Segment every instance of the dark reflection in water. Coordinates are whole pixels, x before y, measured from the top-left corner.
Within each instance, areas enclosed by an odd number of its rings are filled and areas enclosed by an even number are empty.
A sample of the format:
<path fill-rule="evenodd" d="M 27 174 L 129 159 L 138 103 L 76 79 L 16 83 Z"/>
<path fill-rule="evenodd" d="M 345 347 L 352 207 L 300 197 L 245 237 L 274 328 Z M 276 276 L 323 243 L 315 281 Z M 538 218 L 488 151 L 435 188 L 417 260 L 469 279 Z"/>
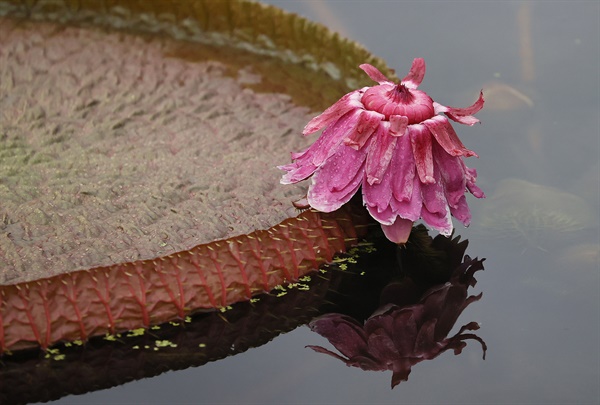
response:
<path fill-rule="evenodd" d="M 284 285 L 254 300 L 146 330 L 141 329 L 118 335 L 95 338 L 83 345 L 73 342 L 56 346 L 43 353 L 39 351 L 26 351 L 3 357 L 0 367 L 0 403 L 14 404 L 54 400 L 67 395 L 94 391 L 157 375 L 167 371 L 199 366 L 263 345 L 278 335 L 310 322 L 311 328 L 329 339 L 348 359 L 347 364 L 369 369 L 390 369 L 394 370 L 393 385 L 407 379 L 411 366 L 421 361 L 434 358 L 450 348 L 459 354 L 468 338 L 481 342 L 485 353 L 486 346 L 480 338 L 464 331 L 478 329 L 476 322 L 466 323 L 455 336 L 447 337 L 463 309 L 482 295 L 468 297 L 467 289 L 475 284 L 474 273 L 483 268 L 482 261 L 463 256 L 468 242 L 441 237 L 431 238 L 423 226 L 415 228 L 406 247 L 399 249 L 379 234 L 362 243 L 347 254 L 339 256 L 330 264 L 294 283 Z M 323 348 L 311 346 L 315 350 L 339 356 Z"/>
<path fill-rule="evenodd" d="M 483 269 L 482 260 L 472 259 L 467 255 L 461 263 L 468 241 L 459 242 L 459 237 L 452 240 L 438 235 L 433 241 L 423 240 L 398 253 L 404 271 L 396 277 L 392 277 L 380 292 L 379 307 L 365 320 L 338 313 L 331 313 L 320 316 L 309 323 L 310 328 L 328 339 L 344 356 L 339 355 L 320 346 L 308 346 L 316 351 L 330 355 L 343 361 L 346 365 L 374 371 L 393 370 L 392 388 L 408 378 L 412 366 L 424 360 L 433 359 L 451 348 L 458 355 L 466 345 L 466 340 L 472 339 L 481 343 L 485 357 L 486 345 L 480 337 L 464 331 L 480 329 L 476 321 L 465 324 L 452 338 L 448 336 L 458 317 L 469 304 L 480 299 L 482 295 L 469 296 L 467 290 L 476 284 L 474 273 Z M 418 246 L 428 246 L 432 251 L 426 252 Z M 412 239 L 423 238 L 420 231 Z"/>

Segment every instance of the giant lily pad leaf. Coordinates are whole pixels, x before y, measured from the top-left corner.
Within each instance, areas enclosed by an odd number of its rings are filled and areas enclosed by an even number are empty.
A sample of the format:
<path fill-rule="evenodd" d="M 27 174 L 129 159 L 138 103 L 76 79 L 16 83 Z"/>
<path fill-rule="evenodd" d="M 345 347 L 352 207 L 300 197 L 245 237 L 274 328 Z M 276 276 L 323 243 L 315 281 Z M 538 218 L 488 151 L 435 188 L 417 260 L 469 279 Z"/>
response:
<path fill-rule="evenodd" d="M 276 165 L 308 141 L 299 136 L 311 110 L 319 110 L 362 81 L 357 65 L 366 62 L 376 65 L 388 75 L 389 69 L 358 46 L 300 18 L 256 3 L 187 1 L 118 2 L 76 1 L 10 1 L 0 2 L 0 219 L 0 352 L 38 345 L 45 347 L 58 340 L 85 339 L 94 335 L 146 327 L 202 309 L 218 308 L 268 290 L 286 280 L 297 279 L 357 241 L 365 221 L 364 210 L 347 209 L 327 216 L 309 210 L 299 215 L 291 203 L 305 194 L 305 188 L 279 187 Z"/>

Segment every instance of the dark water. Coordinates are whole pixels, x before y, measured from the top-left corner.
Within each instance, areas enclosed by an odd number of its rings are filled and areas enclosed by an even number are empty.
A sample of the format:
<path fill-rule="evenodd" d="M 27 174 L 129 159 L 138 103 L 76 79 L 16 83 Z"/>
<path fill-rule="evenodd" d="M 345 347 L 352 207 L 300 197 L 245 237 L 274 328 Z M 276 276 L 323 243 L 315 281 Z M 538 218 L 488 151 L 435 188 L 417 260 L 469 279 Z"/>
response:
<path fill-rule="evenodd" d="M 409 380 L 390 390 L 390 372 L 365 372 L 304 347 L 311 344 L 333 348 L 327 341 L 304 326 L 282 335 L 265 345 L 200 367 L 179 371 L 80 396 L 69 396 L 56 402 L 65 404 L 96 403 L 537 403 L 597 403 L 600 399 L 600 304 L 599 233 L 598 222 L 600 170 L 599 156 L 600 10 L 599 2 L 560 1 L 540 2 L 280 1 L 267 2 L 322 22 L 352 38 L 383 59 L 402 77 L 415 57 L 425 57 L 428 72 L 421 88 L 442 104 L 463 107 L 471 104 L 483 87 L 488 103 L 478 115 L 483 125 L 456 128 L 466 146 L 480 155 L 466 162 L 479 171 L 478 183 L 488 196 L 486 200 L 469 199 L 474 214 L 471 228 L 458 227 L 457 233 L 470 241 L 467 254 L 486 258 L 485 271 L 478 273 L 475 293 L 483 292 L 483 298 L 467 308 L 458 320 L 457 327 L 473 320 L 482 323 L 478 333 L 488 344 L 487 360 L 482 360 L 480 346 L 472 341 L 458 357 L 449 352 L 413 367 Z"/>

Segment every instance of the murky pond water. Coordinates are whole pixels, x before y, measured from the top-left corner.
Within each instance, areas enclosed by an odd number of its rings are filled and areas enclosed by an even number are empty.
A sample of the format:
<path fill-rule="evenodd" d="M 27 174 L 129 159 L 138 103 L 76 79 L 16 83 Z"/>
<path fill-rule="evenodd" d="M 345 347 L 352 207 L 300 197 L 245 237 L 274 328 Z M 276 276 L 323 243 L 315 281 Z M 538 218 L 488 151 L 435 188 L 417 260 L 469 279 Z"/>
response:
<path fill-rule="evenodd" d="M 482 324 L 477 333 L 488 345 L 486 360 L 482 360 L 480 346 L 473 341 L 456 357 L 450 351 L 433 360 L 415 364 L 407 381 L 390 391 L 390 373 L 367 372 L 345 366 L 341 361 L 305 348 L 306 344 L 332 348 L 331 344 L 305 326 L 281 335 L 265 345 L 217 361 L 96 392 L 62 398 L 56 403 L 401 403 L 597 403 L 600 399 L 599 341 L 600 251 L 598 219 L 600 204 L 599 111 L 600 5 L 592 1 L 523 2 L 287 1 L 268 0 L 272 4 L 320 22 L 362 44 L 402 75 L 415 57 L 424 57 L 428 68 L 422 88 L 442 104 L 463 107 L 471 104 L 482 87 L 486 96 L 486 106 L 477 116 L 483 124 L 456 129 L 465 145 L 481 156 L 466 161 L 479 172 L 478 184 L 489 197 L 484 200 L 469 199 L 474 218 L 470 228 L 457 227 L 456 234 L 469 241 L 467 255 L 486 258 L 484 272 L 478 272 L 475 292 L 484 296 L 464 310 L 453 331 L 473 320 Z"/>

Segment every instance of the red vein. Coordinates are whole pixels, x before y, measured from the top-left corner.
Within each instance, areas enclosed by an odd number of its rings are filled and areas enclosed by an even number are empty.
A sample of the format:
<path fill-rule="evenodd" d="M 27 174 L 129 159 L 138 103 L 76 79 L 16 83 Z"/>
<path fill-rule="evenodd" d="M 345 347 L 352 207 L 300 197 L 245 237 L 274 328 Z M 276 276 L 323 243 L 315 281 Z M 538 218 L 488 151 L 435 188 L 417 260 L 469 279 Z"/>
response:
<path fill-rule="evenodd" d="M 213 248 L 209 246 L 207 246 L 209 250 L 209 257 L 213 262 L 217 271 L 218 276 L 221 284 L 221 306 L 224 307 L 227 305 L 226 296 L 226 289 L 225 282 L 222 271 L 221 265 L 218 258 L 217 258 Z"/>
<path fill-rule="evenodd" d="M 85 329 L 85 326 L 83 322 L 83 317 L 80 310 L 78 306 L 77 307 L 76 290 L 73 284 L 73 277 L 64 277 L 68 280 L 72 281 L 71 282 L 69 287 L 66 280 L 63 283 L 62 289 L 67 299 L 73 307 L 77 320 L 80 330 L 81 339 L 86 341 L 87 337 L 87 333 Z"/>
<path fill-rule="evenodd" d="M 245 287 L 247 298 L 251 298 L 252 296 L 251 290 L 249 285 L 249 281 L 245 269 L 245 264 L 240 260 L 239 242 L 232 241 L 228 243 L 228 249 L 234 259 L 238 265 L 240 270 Z"/>
<path fill-rule="evenodd" d="M 17 287 L 18 291 L 18 295 L 21 299 L 21 300 L 24 305 L 23 309 L 25 313 L 30 325 L 35 338 L 40 345 L 45 348 L 42 343 L 40 333 L 33 319 L 29 306 L 29 298 L 23 295 L 23 288 Z"/>
<path fill-rule="evenodd" d="M 191 256 L 191 262 L 196 269 L 197 274 L 200 278 L 201 282 L 204 287 L 208 297 L 210 303 L 214 308 L 218 307 L 216 300 L 212 291 L 209 287 L 205 276 L 202 271 L 202 269 L 197 259 L 195 252 Z"/>

